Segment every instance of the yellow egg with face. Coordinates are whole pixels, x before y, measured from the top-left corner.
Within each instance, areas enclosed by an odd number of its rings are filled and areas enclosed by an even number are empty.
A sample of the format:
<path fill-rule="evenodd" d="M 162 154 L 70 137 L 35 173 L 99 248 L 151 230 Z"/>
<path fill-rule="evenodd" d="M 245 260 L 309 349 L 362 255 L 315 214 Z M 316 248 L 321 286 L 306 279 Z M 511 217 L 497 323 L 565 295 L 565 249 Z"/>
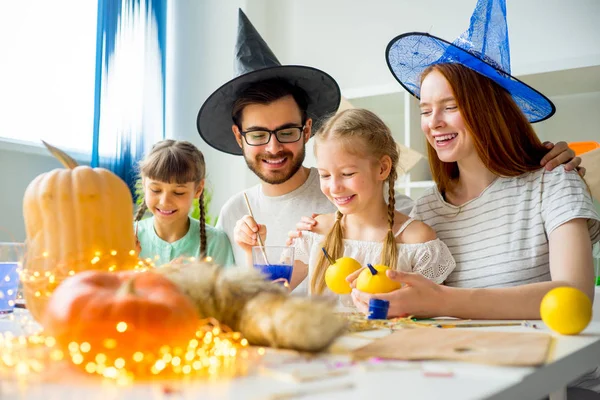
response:
<path fill-rule="evenodd" d="M 359 275 L 356 282 L 356 288 L 361 291 L 372 294 L 381 293 L 387 293 L 401 288 L 401 284 L 391 279 L 387 276 L 386 271 L 391 269 L 389 267 L 382 265 L 374 265 L 368 264 L 368 268 L 365 268 Z"/>
<path fill-rule="evenodd" d="M 350 285 L 346 280 L 346 277 L 358 270 L 362 267 L 360 263 L 354 259 L 349 257 L 343 257 L 336 260 L 335 263 L 330 265 L 327 269 L 325 275 L 325 281 L 328 288 L 333 292 L 337 294 L 349 294 L 352 289 Z"/>

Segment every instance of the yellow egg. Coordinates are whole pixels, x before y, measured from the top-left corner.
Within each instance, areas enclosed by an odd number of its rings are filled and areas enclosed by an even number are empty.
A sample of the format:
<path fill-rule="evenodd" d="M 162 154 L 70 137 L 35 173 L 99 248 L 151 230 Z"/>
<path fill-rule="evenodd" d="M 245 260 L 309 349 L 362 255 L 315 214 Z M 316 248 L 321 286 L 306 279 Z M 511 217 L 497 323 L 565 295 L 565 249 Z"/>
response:
<path fill-rule="evenodd" d="M 363 292 L 374 294 L 379 293 L 387 293 L 399 289 L 401 284 L 387 277 L 386 271 L 390 269 L 389 267 L 381 265 L 372 266 L 368 264 L 369 268 L 365 268 L 359 275 L 357 279 L 356 286 L 357 289 Z"/>
<path fill-rule="evenodd" d="M 580 290 L 570 287 L 560 287 L 550 290 L 544 297 L 540 305 L 540 311 L 541 317 L 544 322 L 549 328 L 558 333 L 566 335 L 574 335 L 579 333 L 585 329 L 589 323 L 592 317 L 592 303 L 588 296 Z"/>
<path fill-rule="evenodd" d="M 352 289 L 346 279 L 347 276 L 361 268 L 361 264 L 353 258 L 347 257 L 343 257 L 336 260 L 334 264 L 330 265 L 327 269 L 325 275 L 325 281 L 328 288 L 333 292 L 337 294 L 346 294 L 350 293 Z"/>

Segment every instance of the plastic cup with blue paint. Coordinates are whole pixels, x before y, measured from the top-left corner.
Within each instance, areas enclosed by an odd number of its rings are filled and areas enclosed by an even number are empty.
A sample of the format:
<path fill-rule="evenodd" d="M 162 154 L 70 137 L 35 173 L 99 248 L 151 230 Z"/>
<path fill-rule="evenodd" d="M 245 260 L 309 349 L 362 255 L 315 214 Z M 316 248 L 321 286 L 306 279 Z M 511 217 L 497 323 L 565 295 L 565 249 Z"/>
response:
<path fill-rule="evenodd" d="M 294 259 L 294 247 L 278 246 L 254 246 L 252 249 L 252 257 L 254 267 L 260 270 L 269 280 L 289 284 L 292 274 Z"/>
<path fill-rule="evenodd" d="M 389 301 L 385 300 L 371 298 L 369 302 L 369 310 L 368 319 L 387 319 L 388 312 L 389 308 Z"/>
<path fill-rule="evenodd" d="M 22 267 L 25 247 L 23 243 L 14 243 L 0 242 L 0 314 L 13 313 L 19 287 L 19 273 Z"/>

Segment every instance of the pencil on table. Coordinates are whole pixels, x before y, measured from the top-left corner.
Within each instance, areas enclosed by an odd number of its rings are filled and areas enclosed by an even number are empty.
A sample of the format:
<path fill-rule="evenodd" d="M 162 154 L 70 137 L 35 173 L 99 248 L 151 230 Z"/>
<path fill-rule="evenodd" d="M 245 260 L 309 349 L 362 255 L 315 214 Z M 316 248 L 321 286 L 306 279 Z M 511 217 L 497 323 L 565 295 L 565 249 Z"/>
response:
<path fill-rule="evenodd" d="M 438 324 L 434 326 L 441 328 L 463 328 L 486 327 L 490 327 L 513 326 L 521 326 L 524 324 L 521 322 L 502 322 L 498 323 L 476 323 L 454 324 Z"/>

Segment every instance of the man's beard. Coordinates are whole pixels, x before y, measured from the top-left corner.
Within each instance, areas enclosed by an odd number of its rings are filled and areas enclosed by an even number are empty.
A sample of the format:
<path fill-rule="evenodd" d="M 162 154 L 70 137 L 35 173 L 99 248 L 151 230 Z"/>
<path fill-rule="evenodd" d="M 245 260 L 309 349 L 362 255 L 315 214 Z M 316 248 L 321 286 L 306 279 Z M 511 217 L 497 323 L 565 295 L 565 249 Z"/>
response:
<path fill-rule="evenodd" d="M 282 184 L 287 181 L 301 168 L 305 158 L 305 144 L 303 144 L 301 152 L 294 158 L 292 152 L 281 152 L 271 156 L 266 157 L 262 155 L 257 156 L 253 161 L 249 160 L 244 153 L 244 158 L 250 170 L 252 170 L 263 182 L 274 185 Z M 291 163 L 291 168 L 287 166 L 289 172 L 287 173 L 283 170 L 275 172 L 275 177 L 267 177 L 260 169 L 264 159 L 278 159 L 283 157 L 287 158 L 287 163 Z"/>

